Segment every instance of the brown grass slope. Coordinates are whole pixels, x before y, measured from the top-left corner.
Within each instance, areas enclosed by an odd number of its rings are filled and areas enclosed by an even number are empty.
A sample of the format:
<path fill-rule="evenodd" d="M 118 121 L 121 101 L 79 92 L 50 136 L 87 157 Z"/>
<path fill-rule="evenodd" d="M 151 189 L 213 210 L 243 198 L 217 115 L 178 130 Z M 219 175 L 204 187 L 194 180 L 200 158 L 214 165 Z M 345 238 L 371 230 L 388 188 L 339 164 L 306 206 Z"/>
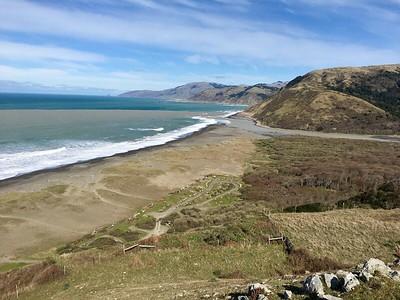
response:
<path fill-rule="evenodd" d="M 280 127 L 292 129 L 317 130 L 328 131 L 370 133 L 398 133 L 400 129 L 400 65 L 385 65 L 379 66 L 352 68 L 337 68 L 318 70 L 296 78 L 290 82 L 267 102 L 262 103 L 250 108 L 249 112 L 262 123 L 274 127 Z"/>
<path fill-rule="evenodd" d="M 251 105 L 262 102 L 266 100 L 277 92 L 280 89 L 277 87 L 265 84 L 255 84 L 257 85 L 247 86 L 243 85 L 237 86 L 228 86 L 220 88 L 215 88 L 207 89 L 198 94 L 197 94 L 190 98 L 190 100 L 197 101 L 202 101 L 211 102 L 209 101 L 224 102 L 238 104 L 247 104 Z"/>

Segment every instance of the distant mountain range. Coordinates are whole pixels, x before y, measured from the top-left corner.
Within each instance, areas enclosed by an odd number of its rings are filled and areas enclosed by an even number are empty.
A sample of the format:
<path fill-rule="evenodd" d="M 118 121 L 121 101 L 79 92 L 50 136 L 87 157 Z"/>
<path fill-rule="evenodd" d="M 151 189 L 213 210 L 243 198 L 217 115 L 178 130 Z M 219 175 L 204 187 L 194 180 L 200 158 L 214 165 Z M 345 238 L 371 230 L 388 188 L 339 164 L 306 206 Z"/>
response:
<path fill-rule="evenodd" d="M 400 133 L 400 64 L 395 65 L 386 65 L 351 68 L 336 68 L 317 70 L 298 77 L 291 81 L 283 88 L 266 102 L 260 103 L 249 109 L 249 113 L 262 123 L 274 127 L 297 129 L 344 132 L 377 133 Z"/>
<path fill-rule="evenodd" d="M 216 83 L 204 82 L 195 82 L 169 89 L 159 91 L 143 90 L 137 90 L 124 93 L 119 96 L 126 97 L 151 98 L 194 101 L 215 102 L 221 102 L 239 104 L 247 104 L 252 105 L 264 101 L 277 92 L 282 87 L 287 83 L 279 81 L 271 84 L 259 84 L 247 86 L 248 85 L 225 85 Z"/>
<path fill-rule="evenodd" d="M 0 93 L 32 93 L 55 94 L 67 94 L 90 95 L 116 95 L 122 92 L 117 90 L 111 89 L 105 89 L 90 87 L 85 87 L 62 85 L 53 85 L 55 86 L 46 85 L 30 82 L 21 82 L 6 80 L 0 80 Z"/>

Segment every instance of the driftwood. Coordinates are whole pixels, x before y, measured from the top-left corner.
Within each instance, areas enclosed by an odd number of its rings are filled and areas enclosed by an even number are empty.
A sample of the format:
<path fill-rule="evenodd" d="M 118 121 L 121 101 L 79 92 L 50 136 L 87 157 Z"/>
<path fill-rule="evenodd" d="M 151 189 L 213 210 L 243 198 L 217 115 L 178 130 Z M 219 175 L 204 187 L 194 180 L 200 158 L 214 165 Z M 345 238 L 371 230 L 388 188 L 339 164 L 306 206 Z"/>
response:
<path fill-rule="evenodd" d="M 136 248 L 142 248 L 147 249 L 154 248 L 157 246 L 153 245 L 137 244 L 135 244 L 131 246 L 125 248 L 124 246 L 123 251 L 125 253 L 132 250 Z"/>

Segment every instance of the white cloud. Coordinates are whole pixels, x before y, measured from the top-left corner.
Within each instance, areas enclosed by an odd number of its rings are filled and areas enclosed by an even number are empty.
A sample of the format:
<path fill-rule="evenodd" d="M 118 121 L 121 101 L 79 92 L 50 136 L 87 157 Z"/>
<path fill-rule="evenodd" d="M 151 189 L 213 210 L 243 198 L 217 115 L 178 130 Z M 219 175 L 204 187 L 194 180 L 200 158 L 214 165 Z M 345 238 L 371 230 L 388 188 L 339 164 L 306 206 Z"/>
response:
<path fill-rule="evenodd" d="M 105 60 L 105 56 L 101 55 L 84 51 L 79 51 L 67 48 L 52 46 L 35 45 L 23 43 L 17 43 L 5 41 L 0 41 L 0 59 L 13 60 L 41 60 L 46 59 L 63 61 L 80 62 L 86 62 L 90 63 L 95 62 L 100 62 Z"/>
<path fill-rule="evenodd" d="M 193 55 L 187 56 L 185 59 L 186 62 L 193 64 L 197 64 L 206 63 L 218 65 L 220 62 L 217 57 L 210 56 L 206 56 L 195 54 Z"/>
<path fill-rule="evenodd" d="M 203 75 L 194 73 L 178 74 L 147 72 L 149 71 L 114 71 L 110 72 L 97 70 L 85 69 L 75 71 L 66 69 L 48 68 L 22 68 L 5 65 L 0 65 L 0 84 L 0 89 L 5 86 L 4 82 L 12 83 L 12 87 L 19 87 L 15 82 L 23 83 L 20 88 L 25 88 L 28 84 L 37 89 L 43 89 L 59 91 L 63 86 L 66 91 L 94 91 L 97 89 L 96 93 L 110 93 L 113 91 L 125 91 L 137 89 L 148 89 L 159 90 L 173 87 L 190 82 L 208 81 L 217 82 L 225 84 L 254 84 L 260 82 L 271 82 L 278 79 L 259 75 L 252 75 L 237 73 L 219 73 Z"/>
<path fill-rule="evenodd" d="M 3 0 L 0 16 L 0 29 L 7 30 L 66 36 L 96 41 L 109 42 L 120 41 L 152 46 L 181 51 L 196 53 L 200 55 L 237 57 L 243 59 L 258 60 L 262 63 L 281 66 L 301 66 L 316 67 L 338 65 L 358 65 L 395 62 L 400 60 L 400 55 L 399 51 L 376 49 L 355 44 L 332 42 L 321 40 L 316 38 L 298 37 L 280 33 L 269 32 L 267 28 L 260 27 L 254 28 L 256 24 L 222 19 L 218 22 L 216 17 L 202 15 L 204 24 L 198 25 L 185 19 L 172 19 L 163 15 L 139 16 L 133 15 L 129 20 L 127 19 L 73 10 L 63 10 L 21 1 L 15 1 Z"/>
<path fill-rule="evenodd" d="M 23 82 L 32 82 L 36 84 L 50 86 L 60 86 L 65 85 L 79 87 L 94 87 L 124 91 L 132 89 L 142 89 L 144 86 L 153 89 L 159 89 L 174 86 L 174 82 L 167 75 L 143 71 L 133 71 L 129 72 L 123 71 L 105 71 L 86 69 L 77 70 L 39 67 L 35 68 L 17 67 L 5 65 L 0 65 L 0 80 Z"/>

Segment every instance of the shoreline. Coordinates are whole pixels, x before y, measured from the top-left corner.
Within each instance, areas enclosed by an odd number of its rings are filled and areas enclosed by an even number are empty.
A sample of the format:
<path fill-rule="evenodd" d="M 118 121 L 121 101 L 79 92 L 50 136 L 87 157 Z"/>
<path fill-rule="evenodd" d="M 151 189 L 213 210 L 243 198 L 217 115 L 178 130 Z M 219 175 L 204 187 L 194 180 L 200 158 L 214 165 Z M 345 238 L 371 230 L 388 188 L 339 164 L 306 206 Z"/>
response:
<path fill-rule="evenodd" d="M 154 150 L 155 149 L 160 149 L 164 147 L 168 147 L 176 143 L 180 142 L 184 140 L 189 139 L 206 132 L 212 130 L 221 126 L 227 126 L 224 124 L 213 124 L 194 132 L 190 134 L 174 140 L 169 141 L 163 144 L 151 146 L 125 152 L 119 153 L 114 154 L 109 156 L 98 157 L 88 160 L 82 161 L 78 161 L 74 163 L 63 165 L 58 166 L 51 168 L 47 168 L 27 173 L 4 179 L 0 179 L 0 188 L 15 184 L 21 181 L 28 180 L 39 175 L 56 173 L 62 171 L 67 171 L 77 166 L 83 166 L 85 165 L 90 166 L 100 162 L 106 161 L 106 160 L 118 157 L 125 157 L 133 155 L 141 152 Z M 226 117 L 228 118 L 232 116 Z"/>
<path fill-rule="evenodd" d="M 139 209 L 164 198 L 170 193 L 189 185 L 210 174 L 220 175 L 239 176 L 243 173 L 246 161 L 254 149 L 254 135 L 240 129 L 219 125 L 211 125 L 189 136 L 161 145 L 150 147 L 91 161 L 28 174 L 0 183 L 0 228 L 3 246 L 0 250 L 0 257 L 7 257 L 11 259 L 28 257 L 74 240 L 100 226 L 114 223 L 131 216 Z"/>

